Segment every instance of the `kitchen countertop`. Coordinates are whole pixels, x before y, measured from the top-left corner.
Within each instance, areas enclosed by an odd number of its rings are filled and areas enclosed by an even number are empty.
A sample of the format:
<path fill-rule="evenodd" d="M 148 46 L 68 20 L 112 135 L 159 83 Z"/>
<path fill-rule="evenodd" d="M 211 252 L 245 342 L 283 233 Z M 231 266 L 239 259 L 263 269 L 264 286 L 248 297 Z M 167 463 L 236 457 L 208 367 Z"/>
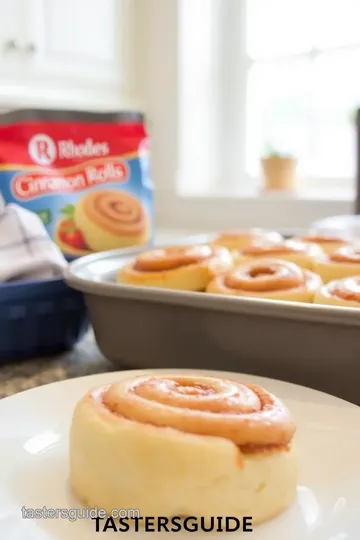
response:
<path fill-rule="evenodd" d="M 10 396 L 16 393 L 46 384 L 67 379 L 100 373 L 115 371 L 119 371 L 120 367 L 116 367 L 103 357 L 97 347 L 92 333 L 89 333 L 74 349 L 52 357 L 40 358 L 0 365 L 0 399 Z M 156 234 L 156 243 L 169 243 L 185 237 L 199 234 L 203 234 L 203 231 L 195 230 L 165 230 L 163 229 Z"/>
<path fill-rule="evenodd" d="M 23 361 L 0 365 L 0 399 L 31 388 L 58 381 L 92 374 L 116 371 L 120 370 L 102 356 L 96 345 L 93 335 L 90 333 L 72 350 L 52 357 L 38 358 Z"/>

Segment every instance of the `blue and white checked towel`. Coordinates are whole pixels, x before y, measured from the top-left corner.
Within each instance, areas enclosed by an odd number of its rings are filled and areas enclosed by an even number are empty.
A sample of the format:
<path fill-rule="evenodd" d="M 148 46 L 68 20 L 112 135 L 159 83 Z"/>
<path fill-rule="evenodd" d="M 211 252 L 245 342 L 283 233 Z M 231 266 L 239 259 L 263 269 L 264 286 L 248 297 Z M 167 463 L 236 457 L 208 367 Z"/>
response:
<path fill-rule="evenodd" d="M 15 204 L 6 205 L 0 200 L 0 282 L 18 280 L 45 279 L 62 275 L 63 270 L 68 263 L 59 249 L 49 236 L 39 216 Z"/>

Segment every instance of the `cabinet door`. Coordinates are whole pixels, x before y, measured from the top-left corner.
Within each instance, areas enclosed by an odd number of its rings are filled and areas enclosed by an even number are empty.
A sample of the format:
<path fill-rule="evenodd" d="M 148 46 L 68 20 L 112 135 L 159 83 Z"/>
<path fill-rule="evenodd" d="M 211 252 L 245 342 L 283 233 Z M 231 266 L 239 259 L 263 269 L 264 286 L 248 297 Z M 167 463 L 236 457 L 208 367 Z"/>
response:
<path fill-rule="evenodd" d="M 27 38 L 26 4 L 26 0 L 0 0 L 0 71 L 3 76 L 18 71 L 20 63 L 24 60 L 24 48 Z"/>
<path fill-rule="evenodd" d="M 121 12 L 122 0 L 35 0 L 38 7 L 37 11 L 38 15 L 32 26 L 36 53 L 33 58 L 35 69 L 48 77 L 63 80 L 69 78 L 72 82 L 76 79 L 82 80 L 87 79 L 104 80 L 117 80 L 119 73 L 120 55 L 119 38 L 122 16 Z"/>

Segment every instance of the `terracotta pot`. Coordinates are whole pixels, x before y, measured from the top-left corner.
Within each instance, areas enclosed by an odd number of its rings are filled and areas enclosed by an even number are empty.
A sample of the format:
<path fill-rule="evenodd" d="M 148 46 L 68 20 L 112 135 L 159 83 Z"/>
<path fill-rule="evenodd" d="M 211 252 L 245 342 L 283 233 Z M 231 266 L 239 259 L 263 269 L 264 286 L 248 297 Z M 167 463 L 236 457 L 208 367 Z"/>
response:
<path fill-rule="evenodd" d="M 278 157 L 274 156 L 274 157 L 265 158 L 261 160 L 263 174 L 264 190 L 277 190 L 286 191 L 295 189 L 297 161 L 295 158 L 288 157 Z"/>

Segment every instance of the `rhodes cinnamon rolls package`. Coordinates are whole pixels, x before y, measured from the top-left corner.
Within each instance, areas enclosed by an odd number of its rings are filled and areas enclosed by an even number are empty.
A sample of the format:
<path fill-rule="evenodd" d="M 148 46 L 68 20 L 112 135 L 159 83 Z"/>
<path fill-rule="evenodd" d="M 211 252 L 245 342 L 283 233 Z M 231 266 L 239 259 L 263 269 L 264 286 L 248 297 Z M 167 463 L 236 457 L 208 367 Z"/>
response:
<path fill-rule="evenodd" d="M 153 231 L 153 190 L 149 170 L 149 144 L 143 114 L 135 112 L 96 113 L 50 110 L 19 110 L 0 115 L 0 190 L 5 203 L 15 203 L 37 213 L 43 221 L 49 234 L 69 260 L 93 252 L 151 244 Z"/>

